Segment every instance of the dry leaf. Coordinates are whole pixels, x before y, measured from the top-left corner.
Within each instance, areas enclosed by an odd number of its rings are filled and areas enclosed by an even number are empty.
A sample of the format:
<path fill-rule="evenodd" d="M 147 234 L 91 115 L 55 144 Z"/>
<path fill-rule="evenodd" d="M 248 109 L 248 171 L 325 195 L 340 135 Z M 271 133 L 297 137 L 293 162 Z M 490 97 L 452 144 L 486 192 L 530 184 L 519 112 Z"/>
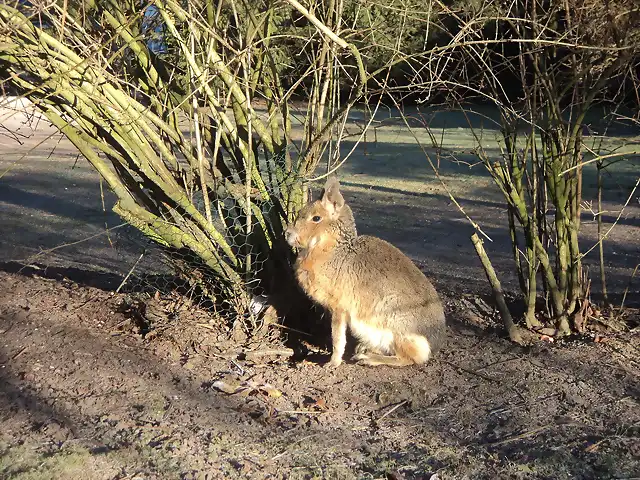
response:
<path fill-rule="evenodd" d="M 319 398 L 317 399 L 313 397 L 306 397 L 303 403 L 304 407 L 309 410 L 324 411 L 328 410 L 325 399 Z"/>
<path fill-rule="evenodd" d="M 234 385 L 220 380 L 213 383 L 212 386 L 213 387 L 223 392 L 224 393 L 231 394 L 229 395 L 234 394 L 238 392 L 239 386 L 235 385 Z"/>
<path fill-rule="evenodd" d="M 277 398 L 282 396 L 282 392 L 276 388 L 270 385 L 265 383 L 257 386 L 257 389 L 264 393 L 266 393 L 269 397 L 273 397 Z"/>

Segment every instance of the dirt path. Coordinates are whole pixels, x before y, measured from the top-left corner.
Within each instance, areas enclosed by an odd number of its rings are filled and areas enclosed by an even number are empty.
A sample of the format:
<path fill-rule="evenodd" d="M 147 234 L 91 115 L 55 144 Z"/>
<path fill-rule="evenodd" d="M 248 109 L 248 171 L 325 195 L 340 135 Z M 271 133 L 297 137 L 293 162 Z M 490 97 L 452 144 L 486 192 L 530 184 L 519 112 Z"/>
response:
<path fill-rule="evenodd" d="M 224 334 L 208 324 L 206 314 L 188 308 L 156 325 L 143 339 L 133 319 L 121 312 L 125 297 L 76 284 L 0 272 L 0 477 L 20 479 L 287 478 L 397 478 L 412 479 L 481 478 L 631 478 L 640 472 L 639 335 L 610 339 L 604 343 L 540 344 L 528 349 L 517 348 L 484 328 L 461 325 L 456 319 L 457 300 L 447 299 L 452 326 L 445 350 L 426 367 L 401 369 L 381 368 L 371 369 L 348 364 L 333 372 L 320 367 L 313 358 L 265 363 L 224 359 Z M 280 397 L 257 393 L 246 396 L 221 394 L 213 384 L 220 379 L 230 384 L 248 380 L 259 386 L 269 384 L 282 393 Z"/>

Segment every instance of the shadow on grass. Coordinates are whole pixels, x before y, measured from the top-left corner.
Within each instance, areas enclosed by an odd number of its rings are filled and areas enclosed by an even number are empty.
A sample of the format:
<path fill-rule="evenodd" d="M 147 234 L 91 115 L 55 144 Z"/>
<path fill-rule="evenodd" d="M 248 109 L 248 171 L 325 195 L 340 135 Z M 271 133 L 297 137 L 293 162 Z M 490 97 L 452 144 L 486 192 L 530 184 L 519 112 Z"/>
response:
<path fill-rule="evenodd" d="M 45 278 L 60 281 L 69 280 L 80 285 L 96 288 L 106 291 L 115 291 L 122 282 L 124 277 L 117 274 L 105 272 L 100 272 L 72 267 L 65 267 L 49 266 L 42 264 L 26 264 L 14 261 L 0 262 L 0 270 L 8 273 L 24 275 L 24 276 Z"/>
<path fill-rule="evenodd" d="M 491 105 L 474 105 L 470 104 L 465 106 L 466 111 L 438 106 L 408 106 L 401 111 L 396 108 L 383 107 L 378 109 L 373 125 L 378 126 L 406 127 L 405 121 L 402 117 L 403 113 L 411 127 L 418 129 L 428 127 L 432 129 L 436 135 L 440 130 L 468 129 L 472 128 L 477 131 L 501 131 L 500 116 L 498 109 Z M 592 135 L 602 135 L 606 132 L 608 137 L 632 137 L 640 135 L 640 129 L 637 124 L 631 121 L 619 120 L 608 126 L 607 110 L 597 107 L 593 107 L 586 116 L 582 124 L 589 127 L 584 131 Z M 350 119 L 360 123 L 366 123 L 370 118 L 370 113 L 366 113 L 361 109 L 355 109 L 350 112 Z M 634 117 L 636 112 L 627 109 L 626 113 L 630 118 Z M 528 129 L 528 125 L 523 122 L 522 126 Z"/>
<path fill-rule="evenodd" d="M 13 175 L 9 183 L 0 181 L 0 222 L 3 226 L 3 234 L 0 238 L 0 260 L 8 272 L 20 268 L 7 262 L 13 261 L 42 268 L 49 266 L 52 278 L 65 276 L 83 284 L 105 288 L 116 288 L 135 263 L 142 251 L 140 234 L 131 227 L 124 227 L 109 235 L 105 231 L 104 223 L 114 227 L 122 222 L 114 213 L 101 211 L 100 193 L 95 178 L 68 179 L 69 190 L 61 191 L 61 180 L 66 172 L 59 172 L 58 176 L 41 173 Z M 412 144 L 380 142 L 365 156 L 361 147 L 345 166 L 343 180 L 348 201 L 352 203 L 360 232 L 379 236 L 397 245 L 433 277 L 437 285 L 440 278 L 454 288 L 483 291 L 486 287 L 484 277 L 469 240 L 472 228 L 441 189 L 418 148 Z M 481 167 L 471 168 L 443 161 L 443 173 L 453 180 L 457 197 L 468 213 L 493 238 L 487 250 L 505 285 L 515 287 L 515 279 L 504 205 L 501 196 Z M 639 257 L 633 235 L 639 224 L 638 206 L 632 205 L 618 222 L 618 228 L 626 229 L 625 236 L 618 240 L 616 228 L 605 244 L 605 256 L 609 268 L 612 294 L 621 294 Z M 135 270 L 136 275 L 163 273 L 157 256 L 147 255 Z M 597 251 L 593 251 L 585 261 L 594 273 Z M 592 214 L 582 213 L 585 226 L 594 230 Z M 615 219 L 614 215 L 603 215 L 607 229 Z M 589 249 L 595 242 L 584 239 L 580 247 Z M 106 195 L 107 209 L 114 200 L 113 195 Z M 605 206 L 611 212 L 617 204 L 612 200 Z M 346 151 L 354 144 L 346 140 L 343 145 Z M 625 182 L 634 180 L 632 175 L 623 175 Z M 394 183 L 381 183 L 388 178 L 398 180 Z M 93 270 L 103 272 L 94 276 L 87 273 Z M 366 177 L 353 174 L 361 170 Z M 54 251 L 50 250 L 61 245 L 68 245 Z M 617 193 L 607 191 L 613 198 Z"/>

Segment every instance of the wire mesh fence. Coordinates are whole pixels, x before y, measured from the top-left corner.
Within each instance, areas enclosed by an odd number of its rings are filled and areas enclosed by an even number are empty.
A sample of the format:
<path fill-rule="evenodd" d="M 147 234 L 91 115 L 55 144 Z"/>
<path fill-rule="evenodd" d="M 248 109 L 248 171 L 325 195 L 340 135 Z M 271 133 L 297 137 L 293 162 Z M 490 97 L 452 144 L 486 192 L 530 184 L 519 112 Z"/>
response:
<path fill-rule="evenodd" d="M 210 268 L 200 256 L 185 248 L 180 249 L 160 244 L 131 227 L 117 230 L 115 248 L 121 250 L 128 260 L 120 270 L 122 281 L 115 291 L 124 293 L 152 295 L 159 294 L 166 296 L 178 295 L 192 305 L 207 309 L 215 320 L 232 324 L 239 319 L 249 334 L 261 329 L 259 318 L 268 306 L 268 293 L 274 289 L 269 283 L 266 264 L 270 259 L 252 243 L 250 236 L 246 232 L 246 219 L 241 208 L 231 198 L 209 199 L 209 207 L 218 214 L 213 223 L 217 231 L 221 233 L 242 267 L 242 282 L 239 288 L 248 294 L 244 296 L 229 295 L 223 284 L 224 280 Z M 195 195 L 192 202 L 203 214 L 206 208 L 202 195 Z M 272 217 L 276 205 L 264 203 L 261 210 L 265 217 Z"/>

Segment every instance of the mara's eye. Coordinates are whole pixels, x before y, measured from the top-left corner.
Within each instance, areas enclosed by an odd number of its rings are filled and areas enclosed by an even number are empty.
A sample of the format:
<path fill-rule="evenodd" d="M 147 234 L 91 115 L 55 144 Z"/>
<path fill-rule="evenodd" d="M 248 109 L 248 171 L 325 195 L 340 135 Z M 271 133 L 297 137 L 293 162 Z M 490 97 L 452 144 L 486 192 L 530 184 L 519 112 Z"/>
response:
<path fill-rule="evenodd" d="M 322 219 L 322 217 L 318 215 L 316 215 L 312 217 L 312 221 L 315 223 L 317 223 L 321 221 Z"/>

